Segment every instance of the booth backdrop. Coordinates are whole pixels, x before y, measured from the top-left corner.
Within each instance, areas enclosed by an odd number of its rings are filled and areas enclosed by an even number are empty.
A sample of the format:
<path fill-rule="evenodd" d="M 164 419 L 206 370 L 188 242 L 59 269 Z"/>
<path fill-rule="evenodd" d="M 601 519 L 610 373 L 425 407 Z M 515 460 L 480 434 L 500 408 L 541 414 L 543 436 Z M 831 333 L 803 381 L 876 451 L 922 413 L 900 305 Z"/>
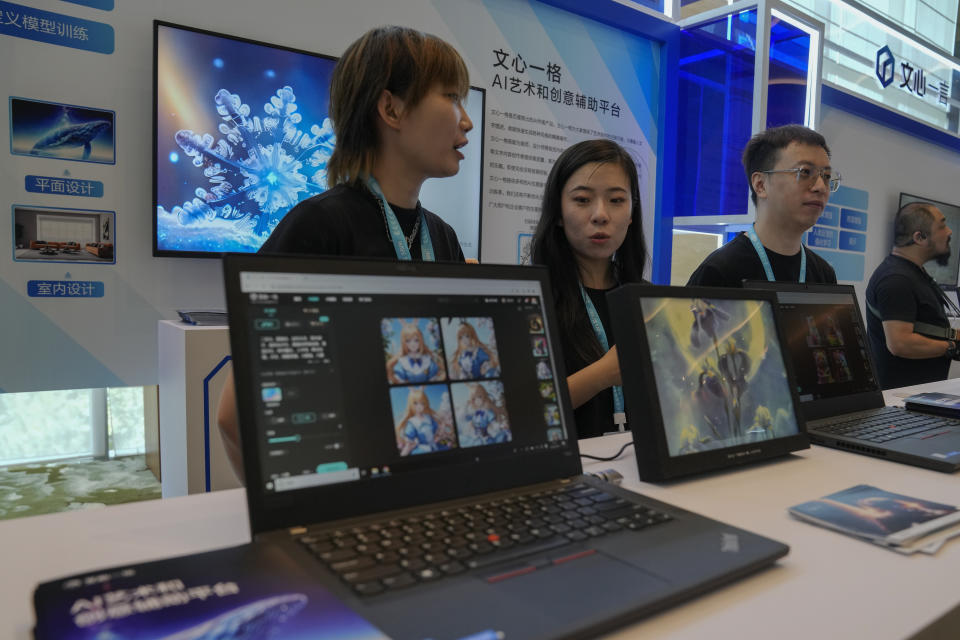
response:
<path fill-rule="evenodd" d="M 585 138 L 608 136 L 630 149 L 640 170 L 645 232 L 652 239 L 661 97 L 659 44 L 531 0 L 367 0 L 317 2 L 228 0 L 191 1 L 40 0 L 22 3 L 0 2 L 0 56 L 7 99 L 0 104 L 9 127 L 0 129 L 0 147 L 11 151 L 2 158 L 0 199 L 10 221 L 0 226 L 0 308 L 3 314 L 0 350 L 0 392 L 157 384 L 157 322 L 176 318 L 177 308 L 215 308 L 224 306 L 219 260 L 152 258 L 152 134 L 153 82 L 152 21 L 156 19 L 334 56 L 367 29 L 383 24 L 403 24 L 431 32 L 451 42 L 465 56 L 473 84 L 487 89 L 483 169 L 481 262 L 521 262 L 538 216 L 543 181 L 560 150 Z M 15 100 L 87 108 L 113 120 L 114 157 L 99 144 L 89 158 L 61 159 L 23 153 L 11 113 Z M 17 211 L 47 211 L 49 219 L 85 212 L 98 221 L 99 244 L 79 262 L 16 259 Z M 269 96 L 243 98 L 253 106 Z"/>

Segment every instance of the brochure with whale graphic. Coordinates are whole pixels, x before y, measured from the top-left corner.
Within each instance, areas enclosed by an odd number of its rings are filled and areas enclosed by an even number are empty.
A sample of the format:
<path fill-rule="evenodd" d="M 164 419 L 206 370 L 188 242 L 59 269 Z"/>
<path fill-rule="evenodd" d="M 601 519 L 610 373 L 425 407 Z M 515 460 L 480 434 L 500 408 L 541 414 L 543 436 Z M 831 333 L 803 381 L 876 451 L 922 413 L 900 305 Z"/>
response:
<path fill-rule="evenodd" d="M 140 564 L 116 567 L 43 583 L 35 589 L 36 640 L 97 640 L 106 638 L 147 640 L 212 638 L 236 640 L 267 638 L 274 640 L 304 640 L 321 637 L 332 640 L 379 640 L 387 637 L 274 548 L 249 544 L 221 550 Z"/>
<path fill-rule="evenodd" d="M 875 543 L 903 553 L 922 551 L 926 553 L 936 553 L 945 541 L 960 534 L 960 511 L 957 507 L 914 497 L 888 492 L 869 485 L 859 485 L 792 507 L 787 511 L 796 518 Z"/>

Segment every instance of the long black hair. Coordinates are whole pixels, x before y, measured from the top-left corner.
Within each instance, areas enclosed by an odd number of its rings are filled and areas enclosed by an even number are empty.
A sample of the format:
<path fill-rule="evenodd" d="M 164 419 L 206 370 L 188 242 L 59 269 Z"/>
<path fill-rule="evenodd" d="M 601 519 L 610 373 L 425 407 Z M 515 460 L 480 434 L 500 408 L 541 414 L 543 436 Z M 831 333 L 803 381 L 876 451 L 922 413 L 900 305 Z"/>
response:
<path fill-rule="evenodd" d="M 643 233 L 638 175 L 635 163 L 627 151 L 614 142 L 602 138 L 578 143 L 566 149 L 555 162 L 547 179 L 543 198 L 541 215 L 531 245 L 532 262 L 549 268 L 561 332 L 573 347 L 573 352 L 582 367 L 603 355 L 602 347 L 596 338 L 583 304 L 579 286 L 580 276 L 578 265 L 562 226 L 562 192 L 571 175 L 587 163 L 614 163 L 622 168 L 629 179 L 632 208 L 630 224 L 623 242 L 612 257 L 613 278 L 617 284 L 642 281 L 647 255 Z"/>

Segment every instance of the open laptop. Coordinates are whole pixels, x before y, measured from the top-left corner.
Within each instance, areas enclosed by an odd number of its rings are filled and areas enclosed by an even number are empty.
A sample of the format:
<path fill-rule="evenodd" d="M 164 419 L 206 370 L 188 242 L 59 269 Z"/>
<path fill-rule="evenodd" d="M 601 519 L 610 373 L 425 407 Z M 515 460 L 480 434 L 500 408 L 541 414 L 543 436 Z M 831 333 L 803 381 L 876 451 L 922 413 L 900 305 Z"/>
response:
<path fill-rule="evenodd" d="M 342 600 L 392 638 L 577 638 L 609 629 L 767 566 L 789 551 L 785 545 L 587 477 L 581 470 L 546 269 L 532 267 L 420 263 L 248 255 L 227 255 L 224 269 L 251 531 L 257 544 L 280 545 Z"/>
<path fill-rule="evenodd" d="M 796 375 L 802 411 L 807 421 L 807 431 L 813 443 L 945 472 L 960 471 L 960 421 L 886 406 L 876 373 L 854 288 L 848 285 L 801 284 L 777 282 L 747 282 L 744 286 L 776 291 L 787 338 L 784 350 L 790 355 Z"/>

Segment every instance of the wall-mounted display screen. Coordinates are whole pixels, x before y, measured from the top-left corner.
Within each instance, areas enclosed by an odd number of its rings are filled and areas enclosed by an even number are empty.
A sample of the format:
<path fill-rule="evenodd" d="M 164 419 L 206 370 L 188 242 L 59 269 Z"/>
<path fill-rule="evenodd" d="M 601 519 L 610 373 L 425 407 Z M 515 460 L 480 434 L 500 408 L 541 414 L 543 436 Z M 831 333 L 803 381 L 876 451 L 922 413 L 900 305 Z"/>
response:
<path fill-rule="evenodd" d="M 225 252 L 256 252 L 286 213 L 300 201 L 327 190 L 326 166 L 336 142 L 329 116 L 329 82 L 336 58 L 157 21 L 154 25 L 155 68 L 154 139 L 154 256 L 218 257 Z M 466 257 L 479 260 L 484 90 L 471 87 L 466 109 L 474 124 L 459 172 L 456 177 L 427 180 L 421 192 L 421 204 L 440 215 L 455 229 Z"/>
<path fill-rule="evenodd" d="M 947 264 L 942 265 L 935 261 L 930 261 L 923 266 L 939 285 L 955 287 L 958 283 L 958 276 L 960 276 L 960 258 L 956 250 L 952 250 Z M 927 198 L 904 193 L 900 193 L 899 208 L 916 201 L 928 202 L 937 206 L 944 215 L 949 228 L 956 233 L 960 233 L 960 206 L 948 204 Z"/>

